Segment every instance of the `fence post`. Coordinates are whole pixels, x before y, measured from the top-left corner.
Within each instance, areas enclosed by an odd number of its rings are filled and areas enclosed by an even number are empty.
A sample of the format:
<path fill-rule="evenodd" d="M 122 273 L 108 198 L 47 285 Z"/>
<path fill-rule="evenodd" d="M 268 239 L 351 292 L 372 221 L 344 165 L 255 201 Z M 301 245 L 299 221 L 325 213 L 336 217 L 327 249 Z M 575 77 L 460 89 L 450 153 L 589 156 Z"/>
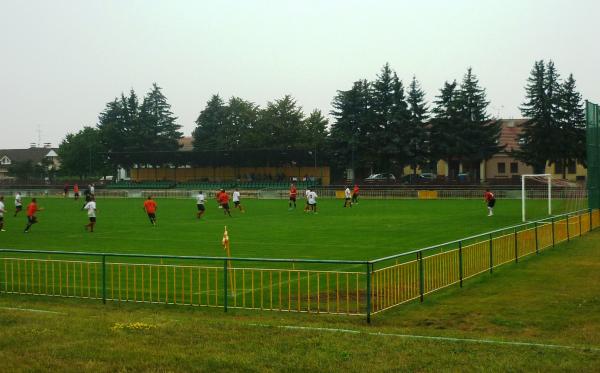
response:
<path fill-rule="evenodd" d="M 570 226 L 569 221 L 569 214 L 567 214 L 566 217 L 566 223 L 567 237 L 567 241 L 570 241 L 570 233 L 569 224 Z"/>
<path fill-rule="evenodd" d="M 367 323 L 371 323 L 371 267 L 370 263 L 367 263 L 366 268 L 366 300 L 366 305 L 367 309 L 366 311 L 367 319 Z"/>
<path fill-rule="evenodd" d="M 460 287 L 463 287 L 463 266 L 462 247 L 462 241 L 460 241 L 458 242 L 459 248 L 459 275 Z"/>
<path fill-rule="evenodd" d="M 539 250 L 538 235 L 538 225 L 537 220 L 534 224 L 535 238 L 535 246 L 536 254 L 539 254 Z"/>
<path fill-rule="evenodd" d="M 554 221 L 554 217 L 551 218 L 552 235 L 552 247 L 555 247 L 555 230 Z"/>
<path fill-rule="evenodd" d="M 227 278 L 227 260 L 224 260 L 224 266 L 223 264 L 224 274 L 223 292 L 224 294 L 224 312 L 227 312 L 228 306 L 228 301 L 227 297 L 228 293 L 227 286 L 228 279 Z"/>
<path fill-rule="evenodd" d="M 493 273 L 493 240 L 492 235 L 490 232 L 489 239 L 489 253 L 490 269 L 489 267 L 490 274 Z"/>
<path fill-rule="evenodd" d="M 103 304 L 106 304 L 106 256 L 104 255 L 102 255 L 102 298 Z"/>
<path fill-rule="evenodd" d="M 417 258 L 419 265 L 419 284 L 420 298 L 420 302 L 423 302 L 424 298 L 424 278 L 423 259 L 423 255 L 421 251 L 420 250 L 417 254 Z"/>
<path fill-rule="evenodd" d="M 514 239 L 515 257 L 515 263 L 518 263 L 518 240 L 517 229 L 515 226 L 514 231 Z"/>

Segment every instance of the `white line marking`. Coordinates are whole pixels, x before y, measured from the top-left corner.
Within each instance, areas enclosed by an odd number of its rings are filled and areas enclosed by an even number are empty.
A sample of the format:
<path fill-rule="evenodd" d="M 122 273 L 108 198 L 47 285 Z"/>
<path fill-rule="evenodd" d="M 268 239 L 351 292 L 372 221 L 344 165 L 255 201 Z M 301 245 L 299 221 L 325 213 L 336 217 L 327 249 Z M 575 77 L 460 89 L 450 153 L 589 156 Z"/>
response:
<path fill-rule="evenodd" d="M 53 311 L 46 310 L 32 309 L 24 308 L 4 307 L 0 307 L 0 309 L 18 311 L 23 311 L 40 313 L 44 313 L 57 314 L 66 315 L 66 313 Z"/>
<path fill-rule="evenodd" d="M 553 349 L 586 350 L 600 352 L 600 347 L 588 346 L 574 346 L 550 344 L 513 341 L 507 341 L 484 339 L 462 338 L 435 336 L 416 335 L 376 332 L 366 332 L 358 330 L 333 328 L 313 327 L 308 327 L 285 325 L 272 325 L 251 323 L 250 326 L 254 326 L 270 328 L 276 328 L 292 330 L 322 331 L 327 332 L 332 332 L 352 334 L 361 334 L 373 336 L 400 337 L 398 338 L 415 339 L 451 342 L 461 342 L 485 344 L 493 344 L 518 346 L 535 347 Z"/>

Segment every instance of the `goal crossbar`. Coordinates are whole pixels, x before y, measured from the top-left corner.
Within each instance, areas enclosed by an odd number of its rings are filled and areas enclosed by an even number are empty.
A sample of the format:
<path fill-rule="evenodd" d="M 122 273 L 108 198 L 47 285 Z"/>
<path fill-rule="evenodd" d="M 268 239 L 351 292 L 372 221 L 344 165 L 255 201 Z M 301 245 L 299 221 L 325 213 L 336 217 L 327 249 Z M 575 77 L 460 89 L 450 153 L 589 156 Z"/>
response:
<path fill-rule="evenodd" d="M 552 200 L 551 196 L 552 192 L 552 188 L 551 184 L 552 176 L 551 174 L 522 174 L 521 177 L 522 206 L 522 221 L 526 223 L 526 199 L 525 180 L 528 178 L 547 178 L 548 204 L 548 215 L 552 215 Z"/>

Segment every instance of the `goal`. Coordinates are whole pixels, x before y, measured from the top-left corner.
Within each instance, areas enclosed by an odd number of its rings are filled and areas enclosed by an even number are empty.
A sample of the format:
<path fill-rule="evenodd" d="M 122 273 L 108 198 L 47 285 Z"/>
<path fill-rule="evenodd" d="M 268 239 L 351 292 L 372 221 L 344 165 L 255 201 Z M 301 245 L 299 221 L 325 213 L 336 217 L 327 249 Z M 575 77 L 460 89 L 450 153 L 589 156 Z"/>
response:
<path fill-rule="evenodd" d="M 553 178 L 551 174 L 529 174 L 521 176 L 521 194 L 522 220 L 524 222 L 547 217 L 553 214 L 562 214 L 576 211 L 587 208 L 587 190 L 584 184 L 566 180 Z"/>
<path fill-rule="evenodd" d="M 547 199 L 547 214 L 552 215 L 552 174 L 525 174 L 521 176 L 521 189 L 522 221 L 525 222 L 527 221 L 527 210 L 526 208 L 528 196 L 529 191 L 530 198 L 541 199 Z M 542 190 L 540 188 L 536 188 L 534 194 L 526 188 L 526 180 L 531 180 L 536 182 L 541 185 L 546 184 L 546 193 Z"/>

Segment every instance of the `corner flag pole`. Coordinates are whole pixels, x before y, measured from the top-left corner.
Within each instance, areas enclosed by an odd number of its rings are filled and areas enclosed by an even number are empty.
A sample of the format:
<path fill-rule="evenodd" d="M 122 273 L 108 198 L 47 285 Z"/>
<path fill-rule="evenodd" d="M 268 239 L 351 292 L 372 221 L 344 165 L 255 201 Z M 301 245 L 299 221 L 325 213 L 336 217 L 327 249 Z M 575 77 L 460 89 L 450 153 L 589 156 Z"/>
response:
<path fill-rule="evenodd" d="M 223 247 L 224 249 L 228 258 L 231 258 L 230 243 L 227 228 L 225 225 L 224 232 L 222 241 Z M 235 290 L 235 283 L 236 285 L 235 276 L 235 272 L 233 268 L 231 260 L 227 260 L 228 266 L 230 273 L 231 289 L 234 297 L 234 299 L 236 295 Z"/>

